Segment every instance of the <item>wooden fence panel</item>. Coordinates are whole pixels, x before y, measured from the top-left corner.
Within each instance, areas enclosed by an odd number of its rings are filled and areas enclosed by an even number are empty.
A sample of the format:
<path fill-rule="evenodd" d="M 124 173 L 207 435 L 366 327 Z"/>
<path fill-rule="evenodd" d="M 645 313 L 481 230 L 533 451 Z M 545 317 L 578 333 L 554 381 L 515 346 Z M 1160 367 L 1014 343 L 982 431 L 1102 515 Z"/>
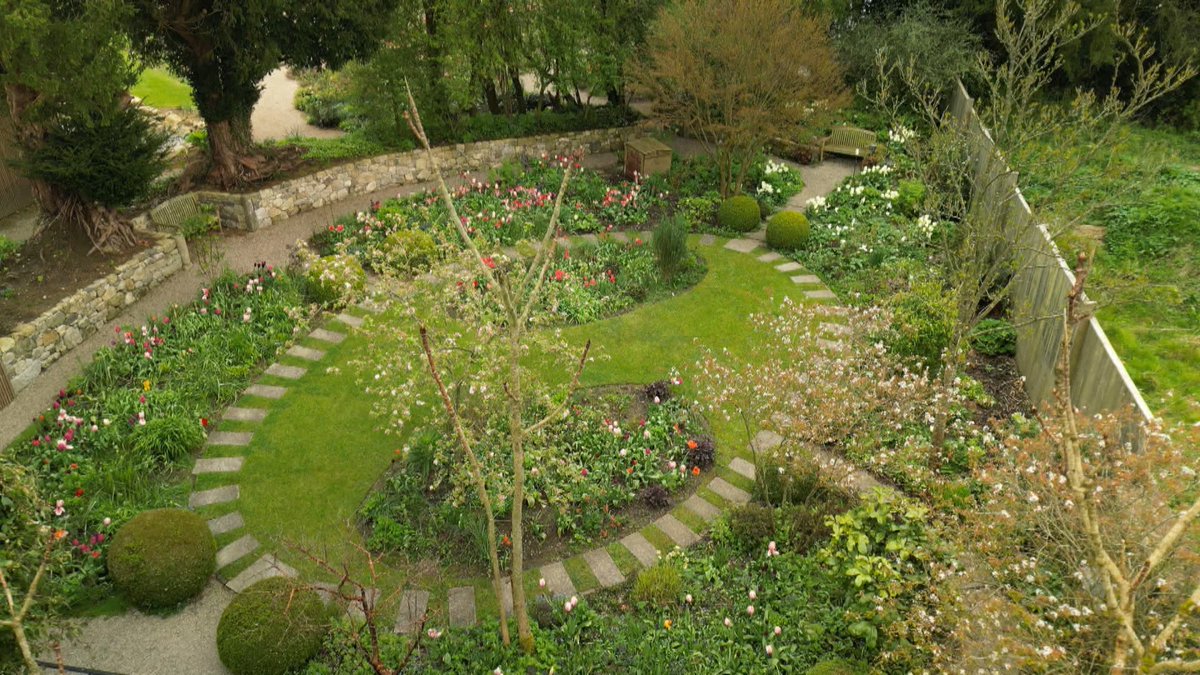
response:
<path fill-rule="evenodd" d="M 1008 233 L 1013 246 L 1015 276 L 1010 298 L 1018 337 L 1016 358 L 1019 371 L 1025 378 L 1025 391 L 1034 402 L 1046 401 L 1053 393 L 1055 371 L 1062 343 L 1063 319 L 1068 293 L 1076 281 L 1072 270 L 1062 258 L 1045 225 L 1039 223 L 1017 186 L 1017 176 L 1007 165 L 977 114 L 964 86 L 958 81 L 948 107 L 949 113 L 966 131 L 974 162 L 974 203 L 972 208 L 991 215 L 1002 232 Z M 1093 317 L 1078 332 L 1072 345 L 1072 400 L 1077 407 L 1091 413 L 1111 412 L 1132 406 L 1145 419 L 1152 419 L 1152 414 L 1105 335 L 1100 323 Z"/>

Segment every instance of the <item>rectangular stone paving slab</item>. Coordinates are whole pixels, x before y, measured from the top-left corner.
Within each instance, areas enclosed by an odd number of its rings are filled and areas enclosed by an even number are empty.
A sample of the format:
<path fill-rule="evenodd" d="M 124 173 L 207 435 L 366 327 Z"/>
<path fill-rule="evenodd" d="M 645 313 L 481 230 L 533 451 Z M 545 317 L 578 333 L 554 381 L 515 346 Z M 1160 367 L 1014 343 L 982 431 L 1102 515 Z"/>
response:
<path fill-rule="evenodd" d="M 729 464 L 730 469 L 749 479 L 754 479 L 755 475 L 755 465 L 747 460 L 740 457 L 735 457 Z"/>
<path fill-rule="evenodd" d="M 755 240 L 759 242 L 764 242 L 766 238 L 766 233 L 765 229 L 758 229 L 745 234 L 746 238 Z"/>
<path fill-rule="evenodd" d="M 336 315 L 335 319 L 354 328 L 362 327 L 365 319 L 344 313 Z"/>
<path fill-rule="evenodd" d="M 270 385 L 254 384 L 246 388 L 245 395 L 256 396 L 276 400 L 281 398 L 287 391 L 286 387 Z"/>
<path fill-rule="evenodd" d="M 815 290 L 805 291 L 805 295 L 810 299 L 819 300 L 836 300 L 837 296 L 831 291 L 827 289 Z"/>
<path fill-rule="evenodd" d="M 799 285 L 820 285 L 822 282 L 818 276 L 810 274 L 803 274 L 801 275 L 796 275 L 791 277 L 792 282 Z"/>
<path fill-rule="evenodd" d="M 260 580 L 280 576 L 292 578 L 296 578 L 298 574 L 296 570 L 276 559 L 273 555 L 267 554 L 257 560 L 232 579 L 226 584 L 229 589 L 239 593 Z"/>
<path fill-rule="evenodd" d="M 476 618 L 475 587 L 469 586 L 465 587 L 451 588 L 448 593 L 448 609 L 450 626 L 454 628 L 467 628 L 475 626 Z"/>
<path fill-rule="evenodd" d="M 566 249 L 570 249 L 572 244 L 571 240 L 567 237 L 563 236 L 565 237 L 560 237 L 555 240 L 557 244 L 560 248 Z"/>
<path fill-rule="evenodd" d="M 239 512 L 232 512 L 208 521 L 208 526 L 212 535 L 217 536 L 242 528 L 244 524 L 243 518 Z"/>
<path fill-rule="evenodd" d="M 782 272 L 790 272 L 800 270 L 804 268 L 798 263 L 793 261 L 785 263 L 775 266 L 775 270 Z"/>
<path fill-rule="evenodd" d="M 296 380 L 302 377 L 307 371 L 303 367 L 292 366 L 275 363 L 270 366 L 265 370 L 265 374 L 291 380 Z"/>
<path fill-rule="evenodd" d="M 625 578 L 616 565 L 611 556 L 604 548 L 598 548 L 581 554 L 585 561 L 602 586 L 608 588 L 623 583 Z"/>
<path fill-rule="evenodd" d="M 619 231 L 615 231 L 610 233 L 612 239 L 619 242 L 626 243 L 631 242 L 628 236 L 625 232 Z"/>
<path fill-rule="evenodd" d="M 422 617 L 426 614 L 430 593 L 424 590 L 416 589 L 406 589 L 400 600 L 400 608 L 397 618 L 395 630 L 398 634 L 408 634 L 420 625 Z"/>
<path fill-rule="evenodd" d="M 631 552 L 643 567 L 650 567 L 657 563 L 659 555 L 657 549 L 639 532 L 635 532 L 621 539 L 620 543 Z"/>
<path fill-rule="evenodd" d="M 189 497 L 189 507 L 193 509 L 218 504 L 225 503 L 237 500 L 240 495 L 240 490 L 238 485 L 231 485 L 192 493 Z"/>
<path fill-rule="evenodd" d="M 762 430 L 756 434 L 752 442 L 753 449 L 761 452 L 767 450 L 773 449 L 780 446 L 784 440 L 782 436 L 775 432 L 768 430 Z"/>
<path fill-rule="evenodd" d="M 697 495 L 694 494 L 684 502 L 684 506 L 694 513 L 701 517 L 706 522 L 712 522 L 720 513 L 720 509 L 714 505 Z"/>
<path fill-rule="evenodd" d="M 268 410 L 264 408 L 253 408 L 231 407 L 226 409 L 222 416 L 223 420 L 250 422 L 260 422 L 264 420 L 267 415 Z"/>
<path fill-rule="evenodd" d="M 831 351 L 838 351 L 843 347 L 843 343 L 839 341 L 833 341 L 822 338 L 817 338 L 816 341 L 819 347 L 824 350 Z"/>
<path fill-rule="evenodd" d="M 706 234 L 701 236 L 700 241 L 700 245 L 710 246 L 716 243 L 716 237 L 711 234 Z"/>
<path fill-rule="evenodd" d="M 750 494 L 744 490 L 733 485 L 718 476 L 713 478 L 708 485 L 708 488 L 726 500 L 738 504 L 746 504 L 750 499 Z"/>
<path fill-rule="evenodd" d="M 294 345 L 287 350 L 286 354 L 308 361 L 320 361 L 326 353 L 323 351 L 298 345 Z"/>
<path fill-rule="evenodd" d="M 333 344 L 341 343 L 346 338 L 345 334 L 328 330 L 323 328 L 317 328 L 310 333 L 310 337 L 325 342 Z"/>
<path fill-rule="evenodd" d="M 759 243 L 751 239 L 731 239 L 725 244 L 724 248 L 738 252 L 744 253 L 748 253 L 758 247 Z"/>
<path fill-rule="evenodd" d="M 247 446 L 251 441 L 253 437 L 253 432 L 239 432 L 215 431 L 208 434 L 207 444 L 217 446 Z"/>
<path fill-rule="evenodd" d="M 501 601 L 507 616 L 511 617 L 513 610 L 513 599 L 511 578 L 506 577 L 501 580 Z"/>
<path fill-rule="evenodd" d="M 838 335 L 847 335 L 853 332 L 849 326 L 842 324 L 824 322 L 820 324 L 820 328 L 827 333 Z"/>
<path fill-rule="evenodd" d="M 598 243 L 598 236 L 593 233 L 586 233 L 580 237 L 582 240 L 593 244 Z"/>
<path fill-rule="evenodd" d="M 757 260 L 761 262 L 773 262 L 782 258 L 782 255 L 777 252 L 771 251 L 772 252 L 765 253 L 757 257 Z"/>
<path fill-rule="evenodd" d="M 699 536 L 671 514 L 665 514 L 653 523 L 679 546 L 685 548 L 699 541 Z"/>
<path fill-rule="evenodd" d="M 546 579 L 546 586 L 552 596 L 563 596 L 568 597 L 575 595 L 576 591 L 575 587 L 565 567 L 562 562 L 555 562 L 544 566 L 539 570 L 540 576 Z"/>
<path fill-rule="evenodd" d="M 255 550 L 259 547 L 259 542 L 251 535 L 244 535 L 244 536 L 228 544 L 219 550 L 216 555 L 217 569 L 225 567 L 247 555 Z"/>
<path fill-rule="evenodd" d="M 192 473 L 196 475 L 207 473 L 230 473 L 240 471 L 244 461 L 244 457 L 224 457 L 220 458 L 204 458 L 197 460 Z"/>

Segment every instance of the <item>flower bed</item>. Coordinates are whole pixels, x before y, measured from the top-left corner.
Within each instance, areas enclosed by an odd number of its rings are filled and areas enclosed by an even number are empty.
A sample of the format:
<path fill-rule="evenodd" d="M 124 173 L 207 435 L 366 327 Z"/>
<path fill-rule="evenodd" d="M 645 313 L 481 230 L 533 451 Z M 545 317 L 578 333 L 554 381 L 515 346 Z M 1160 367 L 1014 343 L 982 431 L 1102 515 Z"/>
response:
<path fill-rule="evenodd" d="M 712 439 L 706 435 L 703 419 L 695 414 L 679 398 L 673 398 L 665 381 L 643 389 L 620 388 L 586 393 L 575 403 L 568 418 L 528 438 L 527 527 L 537 542 L 532 558 L 562 543 L 583 544 L 597 540 L 611 540 L 639 508 L 658 512 L 671 504 L 672 496 L 714 464 L 715 451 Z M 437 424 L 418 431 L 404 451 L 405 459 L 359 510 L 371 549 L 420 556 L 433 551 L 448 558 L 476 535 L 474 516 L 480 509 L 467 468 L 458 459 L 453 437 Z M 486 442 L 479 447 L 481 453 L 502 458 L 489 465 L 488 483 L 500 519 L 508 516 L 511 505 L 504 502 L 503 495 L 511 492 L 511 461 L 506 461 L 505 420 L 489 422 Z M 487 560 L 481 547 L 479 561 Z"/>
<path fill-rule="evenodd" d="M 65 534 L 72 550 L 70 573 L 53 577 L 56 584 L 78 601 L 103 577 L 103 555 L 110 532 L 143 509 L 174 504 L 181 498 L 174 473 L 204 444 L 209 417 L 233 401 L 266 359 L 287 343 L 306 320 L 299 284 L 263 264 L 250 276 L 223 275 L 195 303 L 149 319 L 143 326 L 118 329 L 111 346 L 99 351 L 81 376 L 58 394 L 49 410 L 36 418 L 30 430 L 4 453 L 3 461 L 17 462 L 33 473 L 44 501 L 44 521 Z M 6 530 L 19 524 L 0 523 Z"/>

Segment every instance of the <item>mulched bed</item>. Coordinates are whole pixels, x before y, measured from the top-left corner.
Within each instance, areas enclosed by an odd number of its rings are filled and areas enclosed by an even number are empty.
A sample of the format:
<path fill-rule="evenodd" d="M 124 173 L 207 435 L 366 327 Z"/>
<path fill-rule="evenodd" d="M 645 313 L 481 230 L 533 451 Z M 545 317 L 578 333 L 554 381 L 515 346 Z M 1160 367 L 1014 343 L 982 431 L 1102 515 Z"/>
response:
<path fill-rule="evenodd" d="M 10 334 L 17 325 L 35 318 L 69 295 L 108 274 L 148 246 L 150 242 L 140 241 L 135 247 L 113 254 L 90 252 L 93 244 L 81 233 L 71 232 L 61 227 L 53 227 L 26 242 L 14 257 L 5 261 L 0 268 L 0 336 Z"/>
<path fill-rule="evenodd" d="M 976 423 L 985 424 L 990 419 L 1007 420 L 1015 413 L 1030 414 L 1033 407 L 1023 387 L 1023 382 L 1014 357 L 1010 356 L 988 356 L 972 353 L 967 368 L 967 373 L 982 384 L 986 392 L 995 399 L 996 405 L 977 411 Z"/>

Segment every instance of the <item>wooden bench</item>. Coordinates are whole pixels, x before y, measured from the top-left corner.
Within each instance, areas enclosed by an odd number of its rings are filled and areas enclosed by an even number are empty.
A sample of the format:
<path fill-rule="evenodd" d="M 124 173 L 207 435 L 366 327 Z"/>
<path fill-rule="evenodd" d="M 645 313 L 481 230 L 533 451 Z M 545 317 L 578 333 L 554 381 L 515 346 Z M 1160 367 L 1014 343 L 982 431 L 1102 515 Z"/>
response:
<path fill-rule="evenodd" d="M 823 138 L 814 139 L 817 149 L 817 162 L 823 161 L 825 153 L 854 157 L 862 159 L 875 158 L 879 150 L 879 145 L 874 132 L 858 128 L 846 126 L 834 126 L 831 130 L 831 134 Z"/>
<path fill-rule="evenodd" d="M 188 193 L 167 200 L 150 210 L 150 219 L 157 230 L 177 231 L 191 218 L 201 214 L 202 212 L 201 206 L 194 193 Z"/>

